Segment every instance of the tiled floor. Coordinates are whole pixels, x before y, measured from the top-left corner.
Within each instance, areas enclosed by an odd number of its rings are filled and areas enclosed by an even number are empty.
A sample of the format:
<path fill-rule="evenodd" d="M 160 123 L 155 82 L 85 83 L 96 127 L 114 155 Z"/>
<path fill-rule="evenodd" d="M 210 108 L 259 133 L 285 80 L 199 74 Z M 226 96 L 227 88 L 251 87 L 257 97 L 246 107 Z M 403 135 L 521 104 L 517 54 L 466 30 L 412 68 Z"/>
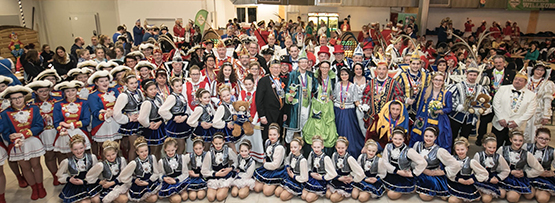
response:
<path fill-rule="evenodd" d="M 4 166 L 4 173 L 5 171 L 7 181 L 5 197 L 8 203 L 26 203 L 30 202 L 43 203 L 45 202 L 50 203 L 57 203 L 61 202 L 58 196 L 64 186 L 58 186 L 56 187 L 52 186 L 52 177 L 46 168 L 43 162 L 44 184 L 48 194 L 46 198 L 35 201 L 30 201 L 31 187 L 23 188 L 19 188 L 17 181 L 11 170 L 9 168 L 6 163 Z M 227 203 L 241 203 L 245 202 L 254 203 L 282 203 L 282 201 L 275 197 L 265 197 L 263 194 L 251 193 L 248 198 L 241 200 L 243 199 L 229 197 L 224 201 Z M 419 203 L 424 202 L 416 195 L 404 195 L 401 199 L 393 201 L 386 197 L 375 200 L 369 200 L 373 202 L 385 203 L 390 202 L 402 202 Z M 474 145 L 475 138 L 470 139 L 471 144 L 470 153 L 468 154 L 473 154 L 482 149 Z M 306 202 L 299 198 L 295 198 L 290 201 L 292 203 L 302 203 Z M 330 203 L 329 200 L 320 198 L 316 203 Z M 342 202 L 351 203 L 359 202 L 357 200 L 347 199 Z M 522 197 L 520 202 L 527 203 L 537 202 L 536 201 L 524 200 Z M 430 202 L 447 202 L 440 199 L 435 199 Z M 551 140 L 551 146 L 555 146 L 555 138 Z M 555 134 L 555 127 L 551 126 L 549 127 Z M 504 200 L 496 200 L 493 202 L 507 202 Z M 194 201 L 197 202 L 209 202 L 205 199 L 200 201 Z M 158 202 L 169 202 L 166 200 L 161 200 Z M 555 202 L 555 198 L 552 198 L 551 202 Z"/>

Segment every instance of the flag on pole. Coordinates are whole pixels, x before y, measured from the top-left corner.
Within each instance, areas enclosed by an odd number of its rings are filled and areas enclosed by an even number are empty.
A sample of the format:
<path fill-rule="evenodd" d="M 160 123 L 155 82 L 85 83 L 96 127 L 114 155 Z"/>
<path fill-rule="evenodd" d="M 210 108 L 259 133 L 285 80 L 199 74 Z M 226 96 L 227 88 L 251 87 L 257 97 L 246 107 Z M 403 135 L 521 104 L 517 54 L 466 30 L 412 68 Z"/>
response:
<path fill-rule="evenodd" d="M 195 19 L 195 25 L 199 26 L 201 33 L 204 34 L 204 26 L 205 26 L 208 13 L 209 12 L 203 9 L 197 12 Z"/>

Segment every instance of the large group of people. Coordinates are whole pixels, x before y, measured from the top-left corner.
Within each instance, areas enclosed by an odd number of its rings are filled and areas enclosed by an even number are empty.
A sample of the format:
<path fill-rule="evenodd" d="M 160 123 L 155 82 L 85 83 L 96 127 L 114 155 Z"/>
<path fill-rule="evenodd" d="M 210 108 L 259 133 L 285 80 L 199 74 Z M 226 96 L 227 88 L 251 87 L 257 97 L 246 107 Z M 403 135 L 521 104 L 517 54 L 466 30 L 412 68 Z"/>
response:
<path fill-rule="evenodd" d="M 299 18 L 297 22 L 258 22 L 245 29 L 230 19 L 225 36 L 203 39 L 198 28 L 191 22 L 185 27 L 177 20 L 171 35 L 167 26 L 142 25 L 138 19 L 132 35 L 119 25 L 112 39 L 105 35 L 91 37 L 93 45 L 84 48 L 84 39 L 78 36 L 69 53 L 60 45 L 53 53 L 47 44 L 39 51 L 28 45 L 11 72 L 20 66 L 25 74 L 22 83 L 10 74 L 0 77 L 0 131 L 4 144 L 0 149 L 0 203 L 4 202 L 5 180 L 2 165 L 6 159 L 21 188 L 32 187 L 32 201 L 45 197 L 40 157 L 45 156 L 45 165 L 53 177 L 52 185 L 64 187 L 59 195 L 63 202 L 115 202 L 142 201 L 153 202 L 166 197 L 171 203 L 206 198 L 210 201 L 224 201 L 228 195 L 245 199 L 252 190 L 287 201 L 298 196 L 309 203 L 325 197 L 336 203 L 350 197 L 364 202 L 387 195 L 392 201 L 407 193 L 417 193 L 422 200 L 440 198 L 450 202 L 477 201 L 490 202 L 495 198 L 505 198 L 510 202 L 518 202 L 521 196 L 546 203 L 555 192 L 555 174 L 552 169 L 555 151 L 549 144 L 552 132 L 542 125 L 550 123 L 555 85 L 552 81 L 550 60 L 555 48 L 549 43 L 526 42 L 522 48 L 520 37 L 481 30 L 449 38 L 447 47 L 436 47 L 423 36 L 415 36 L 418 28 L 413 21 L 382 27 L 377 23 L 365 25 L 355 50 L 345 50 L 341 43 L 341 33 L 350 31 L 349 18 L 335 31 L 324 23 L 311 22 L 307 25 Z M 468 153 L 470 135 L 478 137 L 475 144 L 485 149 L 473 155 Z M 449 25 L 449 19 L 443 19 L 442 24 Z M 477 38 L 484 38 L 482 44 L 477 44 Z"/>

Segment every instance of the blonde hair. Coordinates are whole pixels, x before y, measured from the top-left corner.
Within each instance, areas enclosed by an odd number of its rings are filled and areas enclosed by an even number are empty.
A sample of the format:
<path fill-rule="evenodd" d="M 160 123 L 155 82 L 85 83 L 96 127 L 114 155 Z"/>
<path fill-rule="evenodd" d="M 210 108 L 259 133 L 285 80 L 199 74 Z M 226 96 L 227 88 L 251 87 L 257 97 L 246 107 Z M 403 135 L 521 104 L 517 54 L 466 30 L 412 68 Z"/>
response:
<path fill-rule="evenodd" d="M 277 130 L 278 133 L 280 133 L 281 128 L 280 128 L 279 124 L 275 123 L 271 123 L 268 128 L 268 130 Z"/>
<path fill-rule="evenodd" d="M 311 140 L 314 145 L 315 142 L 319 142 L 323 144 L 324 142 L 324 141 L 321 137 L 320 135 L 314 135 Z"/>
<path fill-rule="evenodd" d="M 364 147 L 365 148 L 367 148 L 369 146 L 373 146 L 377 148 L 378 148 L 378 146 L 376 142 L 372 139 L 369 139 L 365 142 Z"/>
<path fill-rule="evenodd" d="M 134 144 L 136 150 L 138 150 L 139 147 L 143 146 L 147 146 L 147 142 L 145 138 L 142 136 L 139 137 L 135 140 L 133 144 Z"/>
<path fill-rule="evenodd" d="M 510 133 L 510 137 L 511 139 L 515 136 L 520 136 L 524 137 L 524 135 L 522 131 L 518 130 L 514 129 L 516 130 L 512 130 Z"/>
<path fill-rule="evenodd" d="M 202 137 L 198 136 L 196 136 L 196 137 L 192 139 L 193 145 L 193 147 L 198 144 L 202 144 L 200 145 L 204 146 L 204 141 Z"/>
<path fill-rule="evenodd" d="M 138 79 L 134 71 L 130 70 L 128 70 L 124 72 L 123 79 L 122 77 L 123 82 L 127 84 L 130 81 L 128 80 L 135 78 L 133 79 Z"/>
<path fill-rule="evenodd" d="M 106 154 L 106 152 L 110 150 L 114 150 L 117 153 L 119 150 L 119 144 L 118 142 L 107 140 L 109 141 L 105 141 L 102 145 L 104 154 Z"/>
<path fill-rule="evenodd" d="M 166 138 L 163 144 L 163 150 L 165 150 L 167 146 L 171 145 L 172 144 L 177 147 L 178 144 L 176 139 L 172 138 L 173 137 L 169 137 L 167 138 Z"/>
<path fill-rule="evenodd" d="M 74 144 L 78 143 L 82 143 L 84 146 L 86 142 L 85 141 L 85 137 L 83 135 L 77 134 L 73 136 L 70 139 L 70 147 L 71 149 L 74 145 Z"/>
<path fill-rule="evenodd" d="M 339 136 L 336 142 L 336 144 L 340 142 L 343 142 L 346 146 L 347 147 L 349 146 L 349 142 L 346 137 L 342 136 Z"/>
<path fill-rule="evenodd" d="M 467 148 L 469 147 L 469 143 L 467 139 L 467 138 L 460 136 L 456 138 L 454 142 L 454 145 L 463 145 Z"/>
<path fill-rule="evenodd" d="M 427 88 L 424 94 L 424 100 L 422 101 L 427 101 L 427 100 L 432 94 L 433 85 L 430 85 L 429 88 Z M 445 80 L 445 76 L 444 74 L 440 72 L 437 72 L 433 74 L 431 78 L 432 80 L 437 76 L 442 76 L 443 80 Z"/>
<path fill-rule="evenodd" d="M 297 142 L 301 147 L 305 144 L 304 143 L 303 139 L 299 136 L 294 136 L 291 142 Z"/>

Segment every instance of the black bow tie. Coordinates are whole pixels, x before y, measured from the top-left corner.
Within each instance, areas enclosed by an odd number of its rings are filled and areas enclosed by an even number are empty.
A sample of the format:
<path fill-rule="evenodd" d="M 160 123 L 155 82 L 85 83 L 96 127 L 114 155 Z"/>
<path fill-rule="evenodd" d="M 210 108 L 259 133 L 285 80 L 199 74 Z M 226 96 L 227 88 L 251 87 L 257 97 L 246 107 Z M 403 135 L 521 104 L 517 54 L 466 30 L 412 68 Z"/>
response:
<path fill-rule="evenodd" d="M 516 90 L 513 89 L 512 92 L 514 93 L 518 93 L 519 96 L 521 93 L 520 91 Z"/>

